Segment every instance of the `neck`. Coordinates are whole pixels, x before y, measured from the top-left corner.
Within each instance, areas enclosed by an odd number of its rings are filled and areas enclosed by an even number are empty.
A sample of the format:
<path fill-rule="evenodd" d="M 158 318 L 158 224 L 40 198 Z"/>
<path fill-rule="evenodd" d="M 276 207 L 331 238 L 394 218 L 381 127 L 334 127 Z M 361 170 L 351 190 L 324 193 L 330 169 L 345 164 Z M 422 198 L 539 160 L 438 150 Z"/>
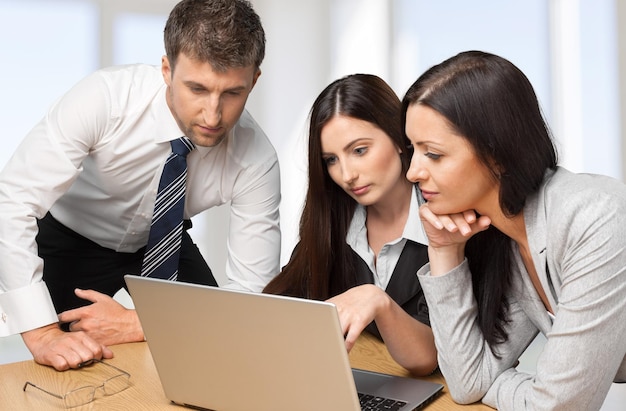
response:
<path fill-rule="evenodd" d="M 414 185 L 407 180 L 403 179 L 390 193 L 382 200 L 374 204 L 367 206 L 367 211 L 368 219 L 373 217 L 382 222 L 394 222 L 399 220 L 405 221 L 410 207 L 410 201 Z"/>
<path fill-rule="evenodd" d="M 507 217 L 501 211 L 495 218 L 491 216 L 493 226 L 509 237 L 521 247 L 526 248 L 528 243 L 524 217 L 522 212 L 512 217 Z"/>
<path fill-rule="evenodd" d="M 527 244 L 523 211 L 512 217 L 506 216 L 500 205 L 499 196 L 499 187 L 496 185 L 484 194 L 480 203 L 474 205 L 476 212 L 491 219 L 491 225 L 519 244 Z"/>

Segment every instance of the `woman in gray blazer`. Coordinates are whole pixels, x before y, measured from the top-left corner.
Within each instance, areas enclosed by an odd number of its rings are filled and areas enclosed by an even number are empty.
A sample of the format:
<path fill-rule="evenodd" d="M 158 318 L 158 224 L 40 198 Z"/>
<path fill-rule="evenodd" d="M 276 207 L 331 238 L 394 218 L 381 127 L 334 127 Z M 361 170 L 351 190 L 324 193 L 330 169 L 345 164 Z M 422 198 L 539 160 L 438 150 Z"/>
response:
<path fill-rule="evenodd" d="M 403 101 L 405 129 L 415 151 L 407 177 L 418 185 L 426 202 L 419 211 L 429 239 L 429 263 L 417 273 L 427 301 L 441 369 L 454 399 L 463 404 L 479 400 L 500 410 L 599 410 L 612 383 L 626 381 L 626 185 L 606 176 L 572 173 L 558 166 L 556 151 L 532 86 L 524 74 L 509 61 L 494 55 L 477 51 L 461 53 L 428 70 L 409 88 Z M 515 370 L 518 359 L 539 331 L 548 337 L 534 376 Z"/>

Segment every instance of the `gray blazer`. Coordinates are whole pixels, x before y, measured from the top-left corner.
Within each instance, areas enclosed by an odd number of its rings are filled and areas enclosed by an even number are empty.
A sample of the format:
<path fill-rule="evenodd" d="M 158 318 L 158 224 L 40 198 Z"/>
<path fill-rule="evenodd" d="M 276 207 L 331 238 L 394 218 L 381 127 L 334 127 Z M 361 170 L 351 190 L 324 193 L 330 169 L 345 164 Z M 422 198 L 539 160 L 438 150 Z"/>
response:
<path fill-rule="evenodd" d="M 495 357 L 485 342 L 476 321 L 476 308 L 467 261 L 443 276 L 431 277 L 429 264 L 418 270 L 418 276 L 428 303 L 432 328 L 439 354 L 439 365 L 455 401 L 465 404 L 481 400 L 487 405 L 502 410 L 599 410 L 613 381 L 626 382 L 626 185 L 609 177 L 574 173 L 559 167 L 556 172 L 550 171 L 536 194 L 528 198 L 524 210 L 526 228 L 535 268 L 555 314 L 554 318 L 546 311 L 527 274 L 516 245 L 512 243 L 515 258 L 512 289 L 508 296 L 510 321 L 507 325 L 508 341 L 496 347 L 501 359 Z M 546 335 L 547 342 L 538 360 L 537 369 L 533 376 L 514 369 L 518 359 L 539 331 Z"/>

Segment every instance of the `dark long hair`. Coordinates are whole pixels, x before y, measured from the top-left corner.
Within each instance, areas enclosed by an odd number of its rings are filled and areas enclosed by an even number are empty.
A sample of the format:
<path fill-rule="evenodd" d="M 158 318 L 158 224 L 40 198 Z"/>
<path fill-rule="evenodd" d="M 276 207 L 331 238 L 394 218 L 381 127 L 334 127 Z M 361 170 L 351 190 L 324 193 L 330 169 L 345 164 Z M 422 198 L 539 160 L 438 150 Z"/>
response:
<path fill-rule="evenodd" d="M 427 106 L 445 117 L 458 134 L 464 137 L 471 145 L 478 159 L 490 169 L 494 178 L 500 181 L 499 201 L 501 209 L 509 217 L 517 215 L 522 211 L 528 196 L 539 189 L 546 170 L 557 168 L 557 155 L 548 126 L 544 120 L 536 95 L 527 77 L 509 61 L 496 55 L 478 51 L 467 51 L 459 54 L 429 69 L 409 88 L 403 100 L 403 115 L 405 120 L 408 106 L 416 104 Z M 504 326 L 508 319 L 508 307 L 505 296 L 510 287 L 512 258 L 510 239 L 493 226 L 487 230 L 473 236 L 467 243 L 465 252 L 472 273 L 473 287 L 478 306 L 478 323 L 493 352 L 495 345 L 508 339 Z"/>
<path fill-rule="evenodd" d="M 293 252 L 290 260 L 279 275 L 268 284 L 264 292 L 324 300 L 342 292 L 356 285 L 353 257 L 349 246 L 346 242 L 346 236 L 357 202 L 331 179 L 322 157 L 321 134 L 323 127 L 338 114 L 369 122 L 384 131 L 401 151 L 402 170 L 405 174 L 410 163 L 410 154 L 405 149 L 409 143 L 403 131 L 401 103 L 398 97 L 388 84 L 377 76 L 365 74 L 353 74 L 334 81 L 324 89 L 314 102 L 310 115 L 308 155 L 308 165 L 309 183 L 299 229 L 300 240 Z"/>

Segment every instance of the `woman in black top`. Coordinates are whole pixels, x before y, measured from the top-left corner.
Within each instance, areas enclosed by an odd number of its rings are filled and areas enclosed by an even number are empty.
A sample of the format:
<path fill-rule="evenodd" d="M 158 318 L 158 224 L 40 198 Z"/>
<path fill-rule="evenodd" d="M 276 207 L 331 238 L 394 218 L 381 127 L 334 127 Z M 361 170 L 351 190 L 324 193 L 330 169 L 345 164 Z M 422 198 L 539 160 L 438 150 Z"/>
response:
<path fill-rule="evenodd" d="M 300 239 L 288 263 L 277 277 L 266 286 L 265 292 L 329 301 L 337 305 L 341 324 L 346 337 L 348 351 L 365 328 L 382 338 L 394 359 L 401 365 L 416 375 L 428 374 L 437 367 L 436 351 L 428 318 L 428 310 L 416 274 L 417 270 L 427 262 L 427 241 L 418 215 L 419 195 L 405 176 L 410 161 L 409 142 L 404 135 L 400 100 L 384 81 L 374 75 L 356 74 L 334 81 L 318 96 L 311 110 L 309 136 L 309 184 L 299 230 Z"/>

